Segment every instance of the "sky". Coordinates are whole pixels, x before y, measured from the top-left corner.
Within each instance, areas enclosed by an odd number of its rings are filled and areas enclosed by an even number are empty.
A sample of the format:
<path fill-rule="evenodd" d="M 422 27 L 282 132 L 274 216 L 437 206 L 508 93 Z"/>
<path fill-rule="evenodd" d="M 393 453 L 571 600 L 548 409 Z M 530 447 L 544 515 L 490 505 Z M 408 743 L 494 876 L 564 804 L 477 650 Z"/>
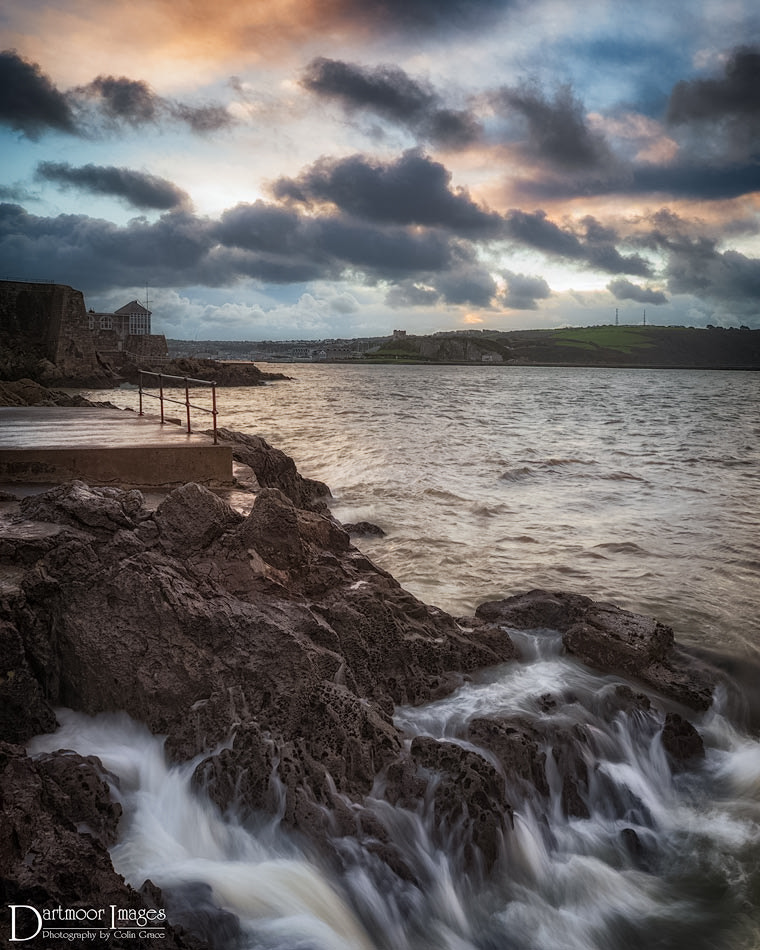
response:
<path fill-rule="evenodd" d="M 755 0 L 258 0 L 230 4 L 198 0 L 10 0 L 0 7 L 0 278 L 50 280 L 81 289 L 89 309 L 113 310 L 136 298 L 153 310 L 153 330 L 178 339 L 251 340 L 346 338 L 465 329 L 514 330 L 619 323 L 760 328 L 760 7 Z"/>

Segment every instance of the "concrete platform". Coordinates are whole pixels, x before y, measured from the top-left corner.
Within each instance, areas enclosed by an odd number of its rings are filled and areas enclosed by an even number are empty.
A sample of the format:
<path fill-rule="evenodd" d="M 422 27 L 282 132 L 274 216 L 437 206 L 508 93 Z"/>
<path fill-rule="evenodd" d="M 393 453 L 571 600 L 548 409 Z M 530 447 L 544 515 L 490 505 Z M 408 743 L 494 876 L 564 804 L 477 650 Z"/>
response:
<path fill-rule="evenodd" d="M 170 423 L 162 425 L 158 416 L 139 416 L 133 412 L 104 408 L 0 407 L 0 484 L 31 483 L 57 484 L 77 477 L 94 485 L 116 485 L 129 488 L 162 487 L 193 481 L 210 486 L 230 486 L 233 481 L 232 446 L 214 445 L 211 436 L 187 433 L 183 427 Z"/>

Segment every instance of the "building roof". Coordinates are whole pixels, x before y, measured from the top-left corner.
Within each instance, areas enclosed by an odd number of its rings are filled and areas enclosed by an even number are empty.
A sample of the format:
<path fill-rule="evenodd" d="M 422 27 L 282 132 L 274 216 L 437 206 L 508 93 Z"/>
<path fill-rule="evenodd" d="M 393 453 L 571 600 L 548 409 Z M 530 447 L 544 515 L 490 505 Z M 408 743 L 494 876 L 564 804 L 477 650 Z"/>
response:
<path fill-rule="evenodd" d="M 127 315 L 135 313 L 150 314 L 152 312 L 148 310 L 136 300 L 134 300 L 115 311 L 115 315 Z"/>

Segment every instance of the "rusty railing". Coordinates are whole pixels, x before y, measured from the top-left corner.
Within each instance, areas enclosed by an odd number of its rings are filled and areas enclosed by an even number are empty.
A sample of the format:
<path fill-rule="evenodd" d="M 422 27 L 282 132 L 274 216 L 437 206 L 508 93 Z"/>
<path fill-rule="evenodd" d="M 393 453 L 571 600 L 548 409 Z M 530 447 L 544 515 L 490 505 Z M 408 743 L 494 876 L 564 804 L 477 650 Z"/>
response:
<path fill-rule="evenodd" d="M 164 403 L 173 403 L 184 406 L 186 411 L 186 423 L 188 435 L 192 432 L 190 410 L 193 409 L 211 414 L 213 419 L 213 442 L 217 445 L 217 425 L 216 382 L 188 377 L 175 376 L 147 371 L 139 370 L 139 415 L 143 416 L 143 397 L 159 399 L 160 405 L 161 424 L 165 424 Z M 212 408 L 197 405 L 190 402 L 190 384 L 194 386 L 204 386 L 211 387 Z M 166 395 L 164 391 L 164 380 L 178 381 L 184 385 L 185 399 L 176 399 Z M 143 376 L 157 378 L 158 393 L 147 392 L 143 386 Z"/>

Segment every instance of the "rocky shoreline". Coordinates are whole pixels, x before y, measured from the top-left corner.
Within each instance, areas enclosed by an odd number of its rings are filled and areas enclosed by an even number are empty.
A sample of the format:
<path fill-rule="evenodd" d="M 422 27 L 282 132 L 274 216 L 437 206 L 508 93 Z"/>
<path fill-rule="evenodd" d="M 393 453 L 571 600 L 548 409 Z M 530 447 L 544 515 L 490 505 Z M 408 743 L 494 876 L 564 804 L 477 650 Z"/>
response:
<path fill-rule="evenodd" d="M 301 477 L 292 460 L 259 438 L 221 429 L 237 461 L 251 470 L 252 503 L 245 514 L 199 484 L 185 484 L 151 507 L 140 492 L 90 486 L 77 481 L 1 506 L 0 523 L 0 870 L 5 904 L 160 907 L 168 902 L 150 881 L 137 893 L 113 870 L 107 849 L 115 842 L 120 811 L 98 760 L 65 752 L 29 759 L 23 746 L 33 736 L 56 729 L 56 706 L 92 714 L 122 710 L 166 738 L 166 753 L 177 762 L 203 755 L 194 776 L 221 808 L 243 813 L 276 808 L 271 778 L 276 771 L 282 821 L 328 861 L 340 862 L 336 840 L 358 838 L 401 879 L 415 876 L 365 801 L 380 776 L 389 803 L 413 809 L 435 775 L 434 808 L 441 835 L 457 834 L 473 868 L 487 877 L 512 814 L 512 788 L 546 796 L 546 739 L 562 779 L 562 806 L 566 814 L 583 816 L 587 763 L 577 752 L 579 737 L 533 721 L 474 719 L 468 736 L 487 756 L 457 743 L 418 737 L 408 744 L 392 719 L 397 704 L 416 705 L 447 695 L 478 669 L 520 659 L 510 631 L 541 629 L 561 631 L 565 650 L 589 666 L 625 679 L 614 689 L 613 709 L 638 709 L 656 718 L 672 768 L 683 769 L 703 754 L 701 739 L 687 718 L 708 708 L 720 673 L 677 646 L 670 627 L 575 594 L 535 591 L 479 606 L 475 617 L 455 618 L 416 599 L 360 552 L 326 506 L 327 486 Z M 141 941 L 144 947 L 213 948 L 223 914 L 176 920 L 164 939 Z M 546 696 L 547 705 L 572 701 L 566 697 Z"/>

